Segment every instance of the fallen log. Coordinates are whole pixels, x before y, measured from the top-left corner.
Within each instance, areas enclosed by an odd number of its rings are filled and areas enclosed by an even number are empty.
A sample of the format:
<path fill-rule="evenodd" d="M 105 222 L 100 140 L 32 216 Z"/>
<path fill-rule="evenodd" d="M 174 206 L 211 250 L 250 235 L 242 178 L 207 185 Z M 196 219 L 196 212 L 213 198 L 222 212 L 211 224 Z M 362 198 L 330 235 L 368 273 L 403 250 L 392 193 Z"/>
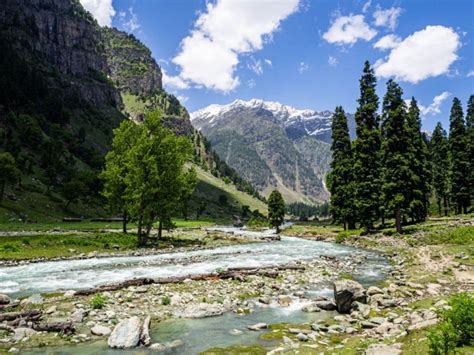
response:
<path fill-rule="evenodd" d="M 68 335 L 72 334 L 75 332 L 75 328 L 73 323 L 71 322 L 55 322 L 51 323 L 41 323 L 33 324 L 33 329 L 37 331 L 58 332 Z"/>
<path fill-rule="evenodd" d="M 174 277 L 158 278 L 153 279 L 149 278 L 137 278 L 118 283 L 99 286 L 95 288 L 77 291 L 75 295 L 85 296 L 100 292 L 109 291 L 114 291 L 126 288 L 130 286 L 140 286 L 154 284 L 169 284 L 180 283 L 186 280 L 200 281 L 226 279 L 235 279 L 243 282 L 245 276 L 254 275 L 258 275 L 266 277 L 275 278 L 278 276 L 278 271 L 285 270 L 304 270 L 306 267 L 291 265 L 282 265 L 280 266 L 268 266 L 257 268 L 253 267 L 231 268 L 224 271 L 205 274 L 187 275 Z"/>
<path fill-rule="evenodd" d="M 20 305 L 20 301 L 13 301 L 8 304 L 2 305 L 0 305 L 0 311 L 4 310 L 5 309 L 15 308 L 16 307 Z"/>
<path fill-rule="evenodd" d="M 40 310 L 27 310 L 29 311 L 9 312 L 0 314 L 0 322 L 7 321 L 14 321 L 18 319 L 28 320 L 35 319 L 39 319 L 42 315 L 43 312 Z"/>

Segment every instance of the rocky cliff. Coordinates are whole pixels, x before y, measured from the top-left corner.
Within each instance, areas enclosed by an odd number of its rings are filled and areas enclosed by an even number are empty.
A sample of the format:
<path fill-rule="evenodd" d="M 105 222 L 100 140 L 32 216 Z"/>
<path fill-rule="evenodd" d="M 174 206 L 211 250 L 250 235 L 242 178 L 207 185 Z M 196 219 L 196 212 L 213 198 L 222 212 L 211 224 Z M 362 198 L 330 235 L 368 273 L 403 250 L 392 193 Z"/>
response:
<path fill-rule="evenodd" d="M 106 80 L 107 66 L 104 48 L 98 26 L 94 19 L 83 9 L 78 0 L 0 0 L 0 34 L 23 59 L 35 66 L 36 70 L 42 71 L 49 83 L 51 89 L 55 86 L 65 94 L 72 92 L 96 106 L 107 105 L 117 106 L 121 104 L 121 99 L 116 89 Z"/>

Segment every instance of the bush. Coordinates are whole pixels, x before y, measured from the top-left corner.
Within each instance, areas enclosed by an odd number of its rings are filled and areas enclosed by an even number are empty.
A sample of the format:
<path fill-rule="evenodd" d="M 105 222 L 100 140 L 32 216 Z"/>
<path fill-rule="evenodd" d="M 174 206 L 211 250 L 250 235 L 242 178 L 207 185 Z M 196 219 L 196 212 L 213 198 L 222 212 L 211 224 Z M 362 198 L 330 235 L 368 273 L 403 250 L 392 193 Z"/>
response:
<path fill-rule="evenodd" d="M 440 354 L 449 354 L 454 353 L 457 346 L 471 345 L 474 339 L 474 321 L 474 297 L 466 293 L 462 293 L 453 297 L 449 303 L 451 307 L 451 309 L 440 312 L 440 323 L 429 333 L 430 349 L 430 353 L 435 355 Z"/>
<path fill-rule="evenodd" d="M 348 237 L 356 235 L 360 235 L 361 230 L 345 230 L 347 231 L 342 231 L 337 234 L 335 239 L 336 243 L 341 243 L 347 239 Z"/>
<path fill-rule="evenodd" d="M 268 227 L 269 225 L 267 220 L 263 218 L 255 217 L 251 217 L 247 223 L 246 222 L 247 227 L 256 228 L 261 228 Z"/>
<path fill-rule="evenodd" d="M 161 301 L 162 305 L 169 305 L 171 304 L 171 300 L 169 296 L 165 295 L 162 299 Z"/>
<path fill-rule="evenodd" d="M 106 301 L 106 297 L 104 295 L 100 294 L 96 294 L 90 301 L 90 306 L 94 309 L 102 309 L 104 306 Z"/>

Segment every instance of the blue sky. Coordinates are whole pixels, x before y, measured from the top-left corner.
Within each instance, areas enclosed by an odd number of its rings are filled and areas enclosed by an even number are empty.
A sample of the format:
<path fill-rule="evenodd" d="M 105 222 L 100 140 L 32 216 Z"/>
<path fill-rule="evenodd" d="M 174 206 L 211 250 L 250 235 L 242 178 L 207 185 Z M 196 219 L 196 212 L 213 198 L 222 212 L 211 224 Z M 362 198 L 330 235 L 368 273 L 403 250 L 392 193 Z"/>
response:
<path fill-rule="evenodd" d="M 422 107 L 424 129 L 432 130 L 438 120 L 447 126 L 452 97 L 457 96 L 465 103 L 474 90 L 474 58 L 473 35 L 474 2 L 470 0 L 401 0 L 391 1 L 277 0 L 81 0 L 102 25 L 111 25 L 133 33 L 149 47 L 165 73 L 165 88 L 180 97 L 190 112 L 213 103 L 225 104 L 238 98 L 243 99 L 259 98 L 276 101 L 299 108 L 326 109 L 333 110 L 336 105 L 341 105 L 349 112 L 355 112 L 359 78 L 364 62 L 367 58 L 377 68 L 379 97 L 383 96 L 388 78 L 394 78 L 403 86 L 405 98 L 415 96 Z"/>

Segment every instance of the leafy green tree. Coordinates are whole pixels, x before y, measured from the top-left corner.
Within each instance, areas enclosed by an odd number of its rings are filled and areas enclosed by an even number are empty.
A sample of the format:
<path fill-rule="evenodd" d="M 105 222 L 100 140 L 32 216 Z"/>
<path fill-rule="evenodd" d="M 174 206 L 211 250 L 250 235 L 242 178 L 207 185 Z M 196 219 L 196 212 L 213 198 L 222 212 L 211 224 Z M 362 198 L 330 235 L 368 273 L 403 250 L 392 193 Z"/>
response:
<path fill-rule="evenodd" d="M 410 189 L 408 198 L 409 210 L 408 212 L 413 221 L 420 222 L 425 220 L 428 212 L 428 205 L 430 189 L 430 168 L 428 147 L 421 131 L 421 123 L 420 112 L 416 100 L 412 97 L 408 112 L 407 119 L 409 158 L 410 179 L 409 183 Z"/>
<path fill-rule="evenodd" d="M 159 221 L 158 238 L 161 238 L 163 228 L 168 228 L 172 226 L 171 217 L 178 209 L 185 179 L 185 163 L 191 157 L 192 149 L 189 141 L 185 136 L 177 137 L 171 129 L 164 128 L 161 124 L 161 111 L 156 111 L 146 115 L 145 121 L 141 125 L 137 125 L 132 129 L 125 124 L 123 131 L 119 129 L 114 138 L 113 147 L 110 153 L 123 157 L 124 164 L 123 169 L 116 162 L 106 165 L 106 170 L 110 168 L 110 172 L 104 172 L 105 177 L 115 172 L 123 175 L 124 191 L 122 197 L 125 202 L 127 212 L 130 214 L 131 220 L 136 221 L 138 226 L 138 244 L 143 247 L 147 244 L 150 233 L 155 222 Z M 127 149 L 123 148 L 124 140 L 129 145 Z M 114 192 L 113 197 L 119 196 L 119 192 Z M 123 182 L 116 181 L 117 185 Z M 115 152 L 116 147 L 120 153 Z"/>
<path fill-rule="evenodd" d="M 14 184 L 19 180 L 20 172 L 17 167 L 14 157 L 10 153 L 6 152 L 0 152 L 0 204 L 3 200 L 6 186 L 10 184 Z"/>
<path fill-rule="evenodd" d="M 448 151 L 449 153 L 448 144 L 447 133 L 442 127 L 441 123 L 438 122 L 433 132 L 430 145 L 432 176 L 432 184 L 438 208 L 438 211 L 441 216 L 442 210 L 441 204 L 443 204 L 444 215 L 447 216 L 449 207 L 448 208 L 449 194 L 449 160 Z"/>
<path fill-rule="evenodd" d="M 284 200 L 282 196 L 278 190 L 274 190 L 270 195 L 268 201 L 268 216 L 270 225 L 276 228 L 277 233 L 279 233 L 279 227 L 284 223 L 285 209 L 285 204 Z"/>
<path fill-rule="evenodd" d="M 385 211 L 393 215 L 395 219 L 395 223 L 397 232 L 401 232 L 403 218 L 409 207 L 409 198 L 411 191 L 410 183 L 411 179 L 409 147 L 410 143 L 410 136 L 407 123 L 407 117 L 406 106 L 402 98 L 403 91 L 397 83 L 390 79 L 387 84 L 387 91 L 383 99 L 382 118 L 382 156 L 383 166 L 382 170 L 383 182 L 383 192 Z"/>
<path fill-rule="evenodd" d="M 350 137 L 345 113 L 342 107 L 337 106 L 332 121 L 332 140 L 331 149 L 332 153 L 331 170 L 327 177 L 328 187 L 330 192 L 331 210 L 334 220 L 343 223 L 344 228 L 355 229 L 356 212 L 354 191 L 355 185 L 354 178 L 353 161 Z"/>
<path fill-rule="evenodd" d="M 469 177 L 470 181 L 469 180 L 470 192 L 470 205 L 472 205 L 472 199 L 474 199 L 474 95 L 471 95 L 468 100 L 466 118 L 466 136 L 469 155 L 469 167 L 470 173 Z"/>
<path fill-rule="evenodd" d="M 363 74 L 360 80 L 360 97 L 358 100 L 359 106 L 355 114 L 357 137 L 354 142 L 353 152 L 354 160 L 354 173 L 356 181 L 355 190 L 355 202 L 358 213 L 358 219 L 366 231 L 373 229 L 374 223 L 380 216 L 381 195 L 380 164 L 380 137 L 378 107 L 379 100 L 376 94 L 376 78 L 372 68 L 367 60 L 364 66 Z"/>
<path fill-rule="evenodd" d="M 61 191 L 62 196 L 66 199 L 66 204 L 65 208 L 68 209 L 70 204 L 71 203 L 78 200 L 80 198 L 85 195 L 87 191 L 87 187 L 81 180 L 77 179 L 74 179 L 70 181 L 66 183 L 65 183 L 61 190 Z"/>
<path fill-rule="evenodd" d="M 112 144 L 112 148 L 106 156 L 105 167 L 100 176 L 104 183 L 103 195 L 108 201 L 110 209 L 115 212 L 123 213 L 123 232 L 127 233 L 128 212 L 127 203 L 125 192 L 126 188 L 125 178 L 127 174 L 127 165 L 128 153 L 132 146 L 136 144 L 138 135 L 139 127 L 130 120 L 123 120 L 119 127 L 114 130 L 114 138 Z"/>
<path fill-rule="evenodd" d="M 454 98 L 451 110 L 450 119 L 450 125 L 449 142 L 451 166 L 450 176 L 451 182 L 451 196 L 455 205 L 457 213 L 467 213 L 467 209 L 470 201 L 469 192 L 469 178 L 470 174 L 469 167 L 469 155 L 467 145 L 466 128 L 461 103 L 458 98 Z"/>
<path fill-rule="evenodd" d="M 197 175 L 196 171 L 193 166 L 190 170 L 183 174 L 183 178 L 182 189 L 180 195 L 180 201 L 183 217 L 186 221 L 188 217 L 189 201 L 193 193 L 197 183 Z"/>

